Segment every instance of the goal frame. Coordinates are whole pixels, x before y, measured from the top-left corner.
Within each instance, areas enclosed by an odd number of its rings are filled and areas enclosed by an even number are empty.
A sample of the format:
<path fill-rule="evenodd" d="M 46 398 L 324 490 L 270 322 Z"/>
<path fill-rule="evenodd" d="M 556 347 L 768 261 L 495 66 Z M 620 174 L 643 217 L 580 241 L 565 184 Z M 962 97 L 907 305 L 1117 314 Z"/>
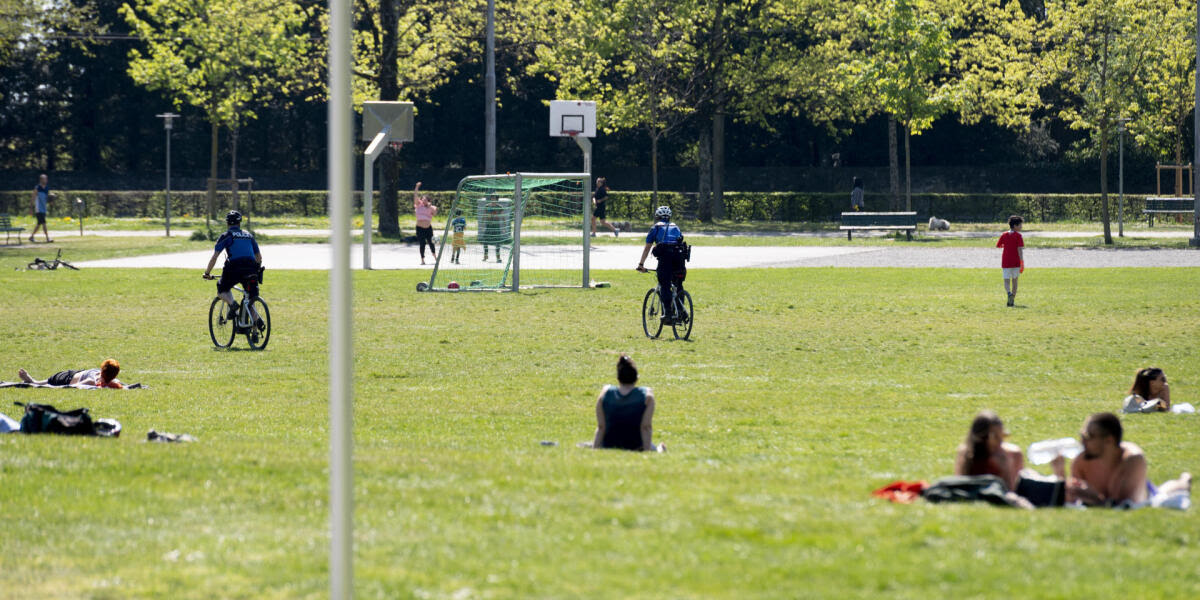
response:
<path fill-rule="evenodd" d="M 519 172 L 515 173 L 488 175 L 476 175 L 464 177 L 457 186 L 454 200 L 447 212 L 447 219 L 441 237 L 436 261 L 424 290 L 429 291 L 449 291 L 444 289 L 434 288 L 446 247 L 446 243 L 450 236 L 451 220 L 450 216 L 459 204 L 464 186 L 472 181 L 497 180 L 510 179 L 514 181 L 513 196 L 513 244 L 511 252 L 511 284 L 503 287 L 478 289 L 467 287 L 459 291 L 518 291 L 522 289 L 520 281 L 521 234 L 525 205 L 525 198 L 521 184 L 525 178 L 547 178 L 580 179 L 582 183 L 581 239 L 580 244 L 582 251 L 582 277 L 580 285 L 539 285 L 525 286 L 526 289 L 558 287 L 563 288 L 582 288 L 587 289 L 591 288 L 590 267 L 590 223 L 592 214 L 590 173 L 577 172 L 542 173 L 538 172 Z"/>

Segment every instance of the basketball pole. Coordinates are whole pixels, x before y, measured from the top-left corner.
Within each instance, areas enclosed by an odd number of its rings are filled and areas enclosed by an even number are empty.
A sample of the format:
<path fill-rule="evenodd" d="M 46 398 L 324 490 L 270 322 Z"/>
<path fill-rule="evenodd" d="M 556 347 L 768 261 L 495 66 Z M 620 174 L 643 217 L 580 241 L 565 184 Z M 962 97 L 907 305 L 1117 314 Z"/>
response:
<path fill-rule="evenodd" d="M 363 270 L 371 270 L 371 255 L 373 224 L 373 179 L 375 162 L 382 152 L 390 137 L 391 125 L 384 126 L 382 131 L 375 136 L 363 154 L 364 165 L 363 169 L 363 212 L 364 216 L 363 239 Z"/>
<path fill-rule="evenodd" d="M 350 200 L 353 190 L 352 106 L 350 53 L 351 7 L 349 0 L 329 0 L 329 46 L 328 158 L 328 190 L 331 227 L 331 269 L 329 287 L 329 342 L 330 476 L 330 598 L 337 600 L 348 600 L 353 597 L 353 505 L 352 372 L 350 240 Z"/>
<path fill-rule="evenodd" d="M 591 160 L 591 146 L 590 139 L 582 135 L 581 133 L 571 136 L 583 152 L 584 161 L 583 166 L 583 171 L 586 175 L 583 187 L 583 212 L 584 218 L 583 229 L 584 233 L 583 240 L 582 287 L 586 289 L 590 287 L 590 239 L 592 231 L 591 219 L 592 215 L 592 200 L 591 195 L 592 191 Z"/>

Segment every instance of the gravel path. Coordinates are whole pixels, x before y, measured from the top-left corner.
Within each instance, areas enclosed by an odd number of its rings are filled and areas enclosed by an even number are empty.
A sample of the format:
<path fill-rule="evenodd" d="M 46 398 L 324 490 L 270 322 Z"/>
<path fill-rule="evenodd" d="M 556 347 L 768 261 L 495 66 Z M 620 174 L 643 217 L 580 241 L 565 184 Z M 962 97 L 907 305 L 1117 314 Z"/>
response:
<path fill-rule="evenodd" d="M 707 247 L 698 244 L 693 250 L 690 269 L 721 268 L 848 267 L 945 268 L 999 268 L 999 250 L 986 248 L 934 248 L 877 246 L 799 247 Z M 1200 267 L 1200 250 L 1152 249 L 1027 249 L 1025 262 L 1032 268 L 1181 267 Z M 270 269 L 330 269 L 330 246 L 323 244 L 273 244 L 263 246 L 265 262 Z M 78 262 L 74 264 L 83 267 L 146 268 L 184 268 L 202 270 L 211 254 L 208 250 Z M 430 269 L 432 264 L 422 267 L 416 247 L 400 244 L 374 244 L 372 250 L 372 266 L 376 269 Z M 641 246 L 623 245 L 606 245 L 593 248 L 590 265 L 594 269 L 627 269 L 636 265 L 641 252 Z M 522 251 L 522 264 L 525 269 L 558 268 L 553 256 L 540 251 L 546 248 L 530 245 Z M 362 268 L 362 245 L 353 245 L 351 252 L 352 268 Z"/>

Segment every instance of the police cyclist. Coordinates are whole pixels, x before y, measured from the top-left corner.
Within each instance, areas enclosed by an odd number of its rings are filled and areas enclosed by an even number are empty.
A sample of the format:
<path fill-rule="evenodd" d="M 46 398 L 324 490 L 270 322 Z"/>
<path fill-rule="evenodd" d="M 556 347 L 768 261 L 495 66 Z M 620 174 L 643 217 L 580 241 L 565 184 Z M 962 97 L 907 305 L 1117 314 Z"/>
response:
<path fill-rule="evenodd" d="M 655 212 L 656 223 L 646 235 L 646 243 L 637 268 L 638 272 L 647 272 L 644 263 L 651 250 L 658 261 L 656 273 L 659 285 L 661 298 L 664 306 L 663 324 L 673 324 L 676 318 L 673 294 L 671 287 L 673 281 L 681 292 L 686 275 L 685 257 L 686 247 L 683 236 L 678 226 L 671 221 L 672 212 L 668 206 L 659 206 Z M 686 319 L 688 315 L 678 315 L 682 319 Z"/>
<path fill-rule="evenodd" d="M 214 248 L 214 252 L 203 275 L 203 279 L 213 279 L 211 272 L 222 250 L 228 254 L 217 287 L 217 295 L 230 306 L 229 316 L 231 320 L 235 317 L 238 307 L 230 290 L 234 285 L 241 283 L 252 301 L 258 297 L 260 291 L 258 287 L 262 258 L 258 245 L 252 233 L 240 229 L 242 215 L 236 209 L 226 214 L 228 229 L 218 240 Z M 252 302 L 250 308 L 255 327 L 262 331 L 266 325 L 255 310 Z"/>

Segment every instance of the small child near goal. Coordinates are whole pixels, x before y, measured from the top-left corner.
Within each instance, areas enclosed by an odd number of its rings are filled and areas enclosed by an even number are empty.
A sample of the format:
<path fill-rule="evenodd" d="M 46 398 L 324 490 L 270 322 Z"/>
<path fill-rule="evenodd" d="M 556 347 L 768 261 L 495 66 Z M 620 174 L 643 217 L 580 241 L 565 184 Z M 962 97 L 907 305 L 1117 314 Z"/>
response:
<path fill-rule="evenodd" d="M 455 210 L 455 218 L 451 221 L 452 237 L 452 252 L 451 263 L 460 263 L 460 253 L 466 247 L 465 240 L 466 219 L 462 215 L 462 210 Z"/>

